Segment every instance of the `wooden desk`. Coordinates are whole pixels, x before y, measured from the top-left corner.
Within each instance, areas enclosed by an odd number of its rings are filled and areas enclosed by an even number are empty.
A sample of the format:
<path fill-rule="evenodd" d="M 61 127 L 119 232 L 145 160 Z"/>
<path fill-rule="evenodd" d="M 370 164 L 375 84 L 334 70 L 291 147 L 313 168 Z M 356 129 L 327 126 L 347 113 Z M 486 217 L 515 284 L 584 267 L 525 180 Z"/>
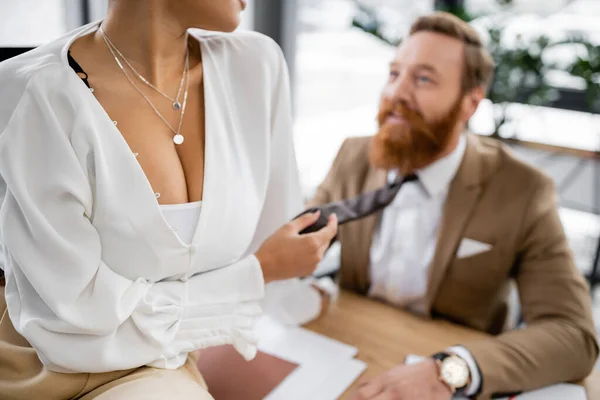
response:
<path fill-rule="evenodd" d="M 342 292 L 338 301 L 326 316 L 307 325 L 308 329 L 356 347 L 360 350 L 357 358 L 369 365 L 362 377 L 374 377 L 401 363 L 408 354 L 429 355 L 453 345 L 487 337 L 487 334 L 475 331 L 443 321 L 431 321 L 354 294 Z M 590 400 L 600 400 L 600 373 L 594 372 L 584 383 Z M 341 399 L 347 399 L 357 386 L 356 381 Z"/>

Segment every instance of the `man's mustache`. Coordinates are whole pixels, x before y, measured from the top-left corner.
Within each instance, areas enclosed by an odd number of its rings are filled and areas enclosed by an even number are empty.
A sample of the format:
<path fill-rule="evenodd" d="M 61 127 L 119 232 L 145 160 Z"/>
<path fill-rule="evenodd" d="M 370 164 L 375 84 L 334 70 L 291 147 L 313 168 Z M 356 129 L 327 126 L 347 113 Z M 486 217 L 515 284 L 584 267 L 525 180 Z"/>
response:
<path fill-rule="evenodd" d="M 395 103 L 397 104 L 392 104 L 385 108 L 388 108 L 384 112 L 386 117 L 387 117 L 393 114 L 401 117 L 406 120 L 410 122 L 415 122 L 421 124 L 425 124 L 425 121 L 421 113 L 417 111 L 410 108 L 402 103 Z"/>
<path fill-rule="evenodd" d="M 436 143 L 437 139 L 431 130 L 429 125 L 425 120 L 422 114 L 416 110 L 410 108 L 405 104 L 401 102 L 397 103 L 384 105 L 380 111 L 378 118 L 378 121 L 381 128 L 389 116 L 394 115 L 404 119 L 412 130 L 426 135 Z"/>

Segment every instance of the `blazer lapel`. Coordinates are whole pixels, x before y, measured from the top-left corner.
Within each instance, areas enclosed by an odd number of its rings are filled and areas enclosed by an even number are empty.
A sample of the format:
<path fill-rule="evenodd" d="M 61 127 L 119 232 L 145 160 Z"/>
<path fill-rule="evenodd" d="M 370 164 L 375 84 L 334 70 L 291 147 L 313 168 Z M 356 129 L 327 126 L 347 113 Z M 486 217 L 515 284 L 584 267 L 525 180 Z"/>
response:
<path fill-rule="evenodd" d="M 426 311 L 429 315 L 435 299 L 447 269 L 455 254 L 463 233 L 480 197 L 486 168 L 483 164 L 483 157 L 480 151 L 478 140 L 475 136 L 468 135 L 467 146 L 462 163 L 455 177 L 450 186 L 438 233 L 436 250 L 429 269 L 429 279 L 426 297 Z"/>

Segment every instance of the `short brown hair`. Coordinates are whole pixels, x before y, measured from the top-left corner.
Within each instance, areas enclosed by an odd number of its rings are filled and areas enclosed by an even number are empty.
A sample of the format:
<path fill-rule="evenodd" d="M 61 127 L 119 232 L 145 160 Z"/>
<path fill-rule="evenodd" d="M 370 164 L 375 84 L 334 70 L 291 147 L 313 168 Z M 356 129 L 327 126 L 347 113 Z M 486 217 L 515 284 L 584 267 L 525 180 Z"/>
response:
<path fill-rule="evenodd" d="M 495 64 L 490 54 L 485 48 L 477 31 L 471 26 L 457 17 L 447 12 L 437 12 L 432 14 L 420 17 L 415 22 L 411 27 L 410 32 L 411 36 L 419 32 L 433 32 L 448 36 L 459 40 L 465 44 L 465 49 L 464 56 L 465 64 L 462 79 L 462 88 L 465 93 L 477 87 L 482 86 L 487 90 L 491 84 L 495 68 Z"/>

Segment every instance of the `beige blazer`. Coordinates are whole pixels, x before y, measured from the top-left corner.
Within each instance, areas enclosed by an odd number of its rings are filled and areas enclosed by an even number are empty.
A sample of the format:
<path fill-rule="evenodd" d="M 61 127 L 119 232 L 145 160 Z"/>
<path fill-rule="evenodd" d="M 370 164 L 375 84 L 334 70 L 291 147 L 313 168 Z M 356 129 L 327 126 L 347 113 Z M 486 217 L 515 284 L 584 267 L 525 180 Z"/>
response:
<path fill-rule="evenodd" d="M 593 367 L 598 351 L 591 314 L 591 302 L 588 287 L 576 267 L 559 218 L 553 181 L 536 169 L 518 160 L 500 143 L 491 139 L 468 134 L 466 153 L 460 167 L 450 186 L 439 231 L 438 244 L 431 264 L 426 298 L 427 314 L 432 317 L 440 317 L 498 336 L 481 342 L 464 344 L 473 354 L 483 373 L 483 391 L 480 398 L 489 398 L 491 394 L 528 390 L 554 383 L 580 380 L 587 376 Z M 327 176 L 308 205 L 312 206 L 355 196 L 380 187 L 386 183 L 386 171 L 371 168 L 368 162 L 369 137 L 356 137 L 344 142 Z M 339 281 L 343 288 L 366 294 L 370 285 L 369 268 L 369 250 L 379 214 L 340 227 L 338 237 L 342 245 L 341 266 Z M 507 314 L 507 293 L 512 282 L 517 284 L 526 329 L 502 333 Z M 458 259 L 455 254 L 463 237 L 493 245 L 489 251 Z"/>

